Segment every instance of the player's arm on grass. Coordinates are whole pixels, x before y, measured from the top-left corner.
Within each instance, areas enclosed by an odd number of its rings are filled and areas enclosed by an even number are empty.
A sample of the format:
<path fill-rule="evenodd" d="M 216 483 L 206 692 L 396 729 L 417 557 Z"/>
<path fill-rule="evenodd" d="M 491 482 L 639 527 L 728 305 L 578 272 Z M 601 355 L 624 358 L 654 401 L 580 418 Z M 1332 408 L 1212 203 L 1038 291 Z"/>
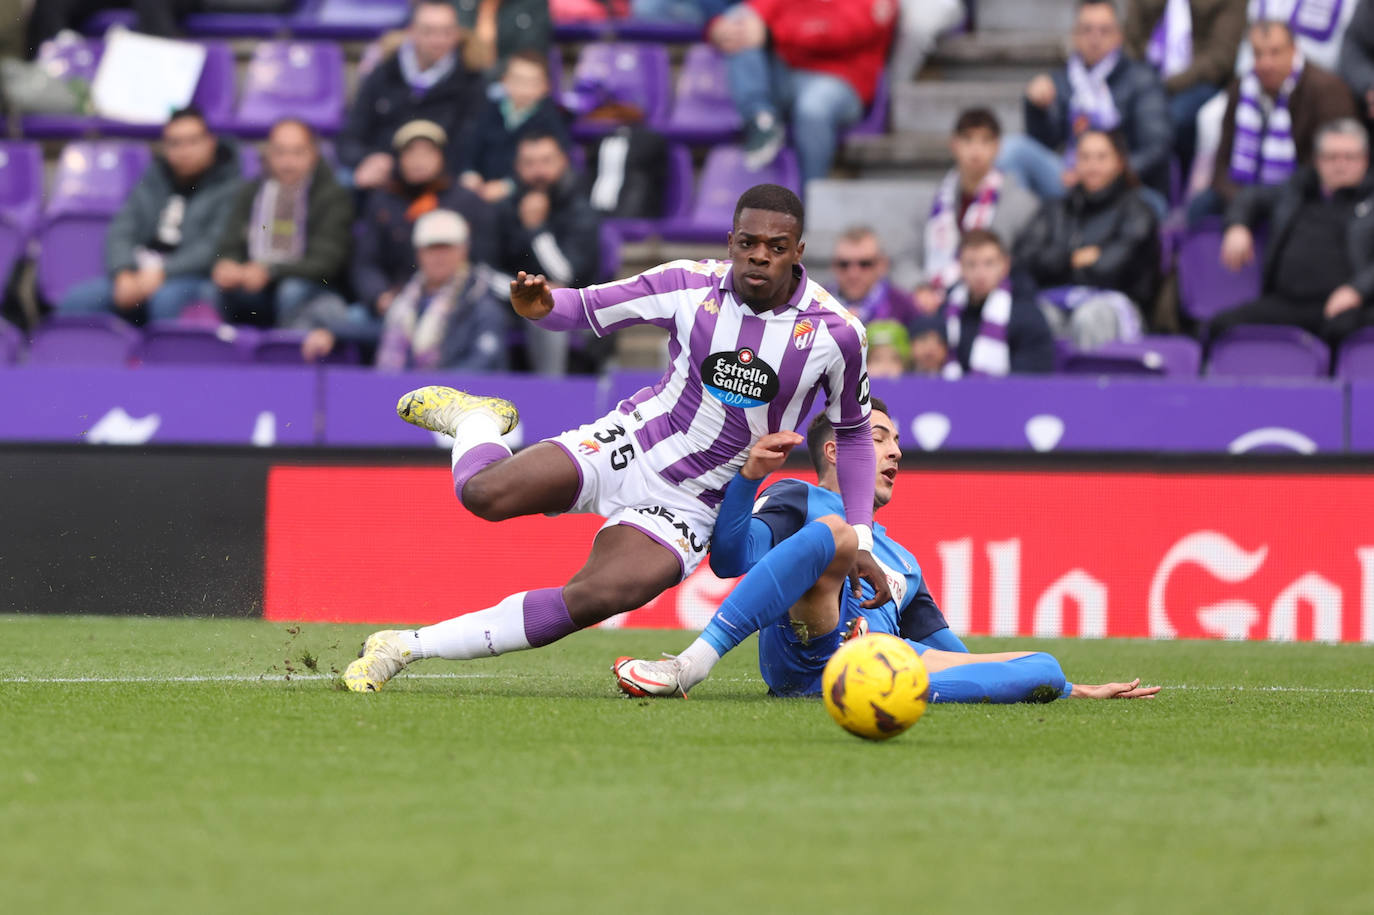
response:
<path fill-rule="evenodd" d="M 767 554 L 774 544 L 799 529 L 806 519 L 806 505 L 804 495 L 798 507 L 796 499 L 771 499 L 772 489 L 756 506 L 755 499 L 759 487 L 769 474 L 781 468 L 789 451 L 804 439 L 794 431 L 784 431 L 763 436 L 752 448 L 744 466 L 726 488 L 712 537 L 710 559 L 712 571 L 720 578 L 731 578 L 744 575 Z M 755 508 L 763 509 L 771 504 L 774 517 L 772 523 L 754 515 Z"/>
<path fill-rule="evenodd" d="M 1081 684 L 1073 684 L 1069 698 L 1112 699 L 1151 698 L 1162 690 L 1160 686 L 1140 686 L 1140 679 L 1136 678 L 1128 683 L 1110 683 L 1097 685 Z"/>
<path fill-rule="evenodd" d="M 679 294 L 692 287 L 699 288 L 709 277 L 696 262 L 683 260 L 668 263 L 623 280 L 579 288 L 552 288 L 544 276 L 519 272 L 511 284 L 511 303 L 517 313 L 547 329 L 558 331 L 588 329 L 603 337 L 621 328 L 639 324 L 650 324 L 672 331 L 675 313 L 683 303 Z"/>

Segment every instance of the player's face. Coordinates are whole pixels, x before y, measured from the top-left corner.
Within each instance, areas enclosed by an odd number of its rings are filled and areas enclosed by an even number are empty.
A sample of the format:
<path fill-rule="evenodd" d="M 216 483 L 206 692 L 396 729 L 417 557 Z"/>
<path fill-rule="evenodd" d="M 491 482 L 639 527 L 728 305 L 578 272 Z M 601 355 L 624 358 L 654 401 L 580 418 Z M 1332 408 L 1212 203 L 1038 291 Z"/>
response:
<path fill-rule="evenodd" d="M 728 252 L 732 263 L 734 293 L 744 304 L 757 311 L 769 310 L 786 302 L 792 291 L 793 269 L 800 261 L 805 247 L 800 238 L 800 227 L 796 218 L 788 214 L 765 210 L 747 208 L 742 210 L 732 232 L 727 237 Z"/>
<path fill-rule="evenodd" d="M 878 410 L 873 410 L 870 415 L 870 421 L 877 465 L 877 474 L 875 482 L 875 508 L 881 508 L 891 500 L 902 452 L 899 446 L 899 433 L 895 423 L 888 415 Z"/>

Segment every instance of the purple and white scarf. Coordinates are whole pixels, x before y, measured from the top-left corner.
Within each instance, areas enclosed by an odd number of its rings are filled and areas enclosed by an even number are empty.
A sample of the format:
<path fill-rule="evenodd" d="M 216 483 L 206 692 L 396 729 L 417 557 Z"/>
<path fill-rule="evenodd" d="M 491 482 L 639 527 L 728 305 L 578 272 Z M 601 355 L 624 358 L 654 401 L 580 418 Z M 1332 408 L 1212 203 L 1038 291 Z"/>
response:
<path fill-rule="evenodd" d="M 1013 301 L 1009 288 L 1005 284 L 989 293 L 983 304 L 978 331 L 970 349 L 968 374 L 1004 376 L 1010 373 L 1010 351 L 1007 336 Z M 966 284 L 960 283 L 950 290 L 944 305 L 948 356 L 941 375 L 948 379 L 958 379 L 966 372 L 958 358 L 963 313 L 968 304 L 968 292 Z"/>
<path fill-rule="evenodd" d="M 1287 20 L 1291 32 L 1296 36 L 1303 36 L 1319 42 L 1331 41 L 1342 22 L 1343 0 L 1281 0 L 1277 2 L 1259 0 L 1253 8 L 1254 15 L 1246 17 L 1252 22 L 1263 20 Z"/>
<path fill-rule="evenodd" d="M 1004 178 L 1000 172 L 993 168 L 981 181 L 968 208 L 964 211 L 962 223 L 959 219 L 960 191 L 958 172 L 952 170 L 945 176 L 936 193 L 924 230 L 924 272 L 928 283 L 937 289 L 943 290 L 953 288 L 960 279 L 958 248 L 962 233 L 974 229 L 989 229 L 995 214 Z"/>
<path fill-rule="evenodd" d="M 441 347 L 452 320 L 459 309 L 460 297 L 468 276 L 463 272 L 428 297 L 428 305 L 421 310 L 421 304 L 425 298 L 422 275 L 418 274 L 409 281 L 387 309 L 382 336 L 376 355 L 376 368 L 386 371 L 402 371 L 408 368 L 433 369 L 438 366 L 442 355 Z"/>
<path fill-rule="evenodd" d="M 306 253 L 307 241 L 308 199 L 310 187 L 308 180 L 294 188 L 286 188 L 276 180 L 265 179 L 254 198 L 248 230 L 247 247 L 249 260 L 256 263 L 269 264 L 289 263 L 300 260 Z"/>
<path fill-rule="evenodd" d="M 1109 54 L 1090 69 L 1078 54 L 1071 55 L 1067 67 L 1067 74 L 1071 92 L 1069 103 L 1069 116 L 1071 125 L 1075 125 L 1074 134 L 1081 132 L 1076 126 L 1083 120 L 1088 127 L 1100 130 L 1109 131 L 1117 127 L 1121 119 L 1108 83 L 1108 77 L 1118 64 L 1121 55 L 1119 49 Z"/>
<path fill-rule="evenodd" d="M 1192 61 L 1193 51 L 1191 10 L 1189 0 L 1167 0 L 1163 15 L 1152 34 L 1146 52 L 1147 59 L 1156 69 L 1164 80 L 1188 69 Z"/>
<path fill-rule="evenodd" d="M 448 76 L 456 66 L 458 61 L 457 52 L 451 52 L 426 69 L 420 67 L 413 43 L 406 40 L 398 49 L 397 58 L 404 78 L 414 94 L 421 95 Z"/>
<path fill-rule="evenodd" d="M 1231 178 L 1239 184 L 1275 185 L 1284 182 L 1296 169 L 1296 147 L 1293 139 L 1289 99 L 1304 69 L 1305 61 L 1300 52 L 1295 55 L 1293 70 L 1285 80 L 1272 100 L 1265 94 L 1253 70 L 1241 79 L 1235 116 L 1233 149 L 1229 165 Z"/>

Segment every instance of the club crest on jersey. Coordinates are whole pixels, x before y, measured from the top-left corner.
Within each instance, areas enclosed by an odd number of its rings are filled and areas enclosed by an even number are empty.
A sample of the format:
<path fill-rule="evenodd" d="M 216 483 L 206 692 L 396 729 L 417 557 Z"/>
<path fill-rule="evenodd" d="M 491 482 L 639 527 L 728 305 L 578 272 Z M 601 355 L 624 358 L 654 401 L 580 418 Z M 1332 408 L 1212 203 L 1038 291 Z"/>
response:
<path fill-rule="evenodd" d="M 795 325 L 793 331 L 793 345 L 798 351 L 807 349 L 814 339 L 816 332 L 815 324 L 808 318 L 802 318 Z"/>
<path fill-rule="evenodd" d="M 704 386 L 716 398 L 727 405 L 744 408 L 762 406 L 777 396 L 779 389 L 779 380 L 776 372 L 748 347 L 733 351 L 719 352 L 708 355 L 701 365 L 701 375 Z"/>
<path fill-rule="evenodd" d="M 708 313 L 713 315 L 719 313 L 719 306 L 714 297 L 709 297 L 703 301 L 700 307 Z"/>

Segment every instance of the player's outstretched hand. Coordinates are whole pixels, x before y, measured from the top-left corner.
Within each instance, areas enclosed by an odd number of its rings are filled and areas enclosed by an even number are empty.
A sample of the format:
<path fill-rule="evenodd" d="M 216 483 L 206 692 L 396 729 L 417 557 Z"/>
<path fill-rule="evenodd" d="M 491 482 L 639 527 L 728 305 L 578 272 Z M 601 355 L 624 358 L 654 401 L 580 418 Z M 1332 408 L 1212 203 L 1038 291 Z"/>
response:
<path fill-rule="evenodd" d="M 794 431 L 782 431 L 762 436 L 751 449 L 744 465 L 741 469 L 741 475 L 750 480 L 760 480 L 781 468 L 789 452 L 804 440 L 803 436 Z"/>
<path fill-rule="evenodd" d="M 1158 686 L 1140 686 L 1141 679 L 1137 678 L 1128 683 L 1110 683 L 1097 685 L 1081 684 L 1073 684 L 1071 697 L 1076 698 L 1103 699 L 1120 699 L 1153 698 L 1162 688 Z"/>
<path fill-rule="evenodd" d="M 520 270 L 510 284 L 510 298 L 513 309 L 521 316 L 531 320 L 538 320 L 548 315 L 554 307 L 552 293 L 545 277 L 541 274 L 532 275 Z"/>
<path fill-rule="evenodd" d="M 875 593 L 873 597 L 861 603 L 862 608 L 872 609 L 892 600 L 891 594 L 885 573 L 874 558 L 869 552 L 861 550 L 857 553 L 855 564 L 850 573 L 850 582 L 855 597 L 861 596 L 860 579 L 869 583 L 874 589 Z"/>

